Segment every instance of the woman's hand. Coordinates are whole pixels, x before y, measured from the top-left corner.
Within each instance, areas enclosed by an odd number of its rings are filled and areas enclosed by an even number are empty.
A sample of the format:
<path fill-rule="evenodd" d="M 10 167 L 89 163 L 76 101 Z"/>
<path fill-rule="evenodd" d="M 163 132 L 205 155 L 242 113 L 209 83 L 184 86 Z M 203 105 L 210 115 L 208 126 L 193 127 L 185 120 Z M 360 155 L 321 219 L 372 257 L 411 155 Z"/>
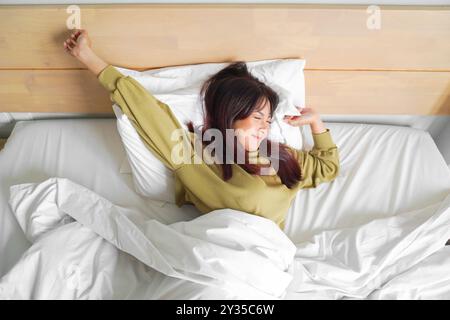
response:
<path fill-rule="evenodd" d="M 302 115 L 289 116 L 285 115 L 283 120 L 289 124 L 293 126 L 297 126 L 298 127 L 304 125 L 309 124 L 311 128 L 313 134 L 320 134 L 326 132 L 327 130 L 325 126 L 320 117 L 319 113 L 312 108 L 304 108 L 296 107 Z"/>
<path fill-rule="evenodd" d="M 294 116 L 285 115 L 283 119 L 284 121 L 292 126 L 300 126 L 308 124 L 312 124 L 317 123 L 320 119 L 320 115 L 312 108 L 304 108 L 296 107 L 299 111 L 301 115 L 292 115 Z"/>
<path fill-rule="evenodd" d="M 75 30 L 68 39 L 64 42 L 64 46 L 65 50 L 73 56 L 80 60 L 81 60 L 88 55 L 92 48 L 92 43 L 90 39 L 86 30 L 82 29 L 75 29 Z"/>
<path fill-rule="evenodd" d="M 81 62 L 86 65 L 88 69 L 98 76 L 102 70 L 106 68 L 108 65 L 105 61 L 98 57 L 92 49 L 92 43 L 90 39 L 86 30 L 82 29 L 76 29 L 68 39 L 64 43 L 64 47 L 66 51 L 76 58 Z"/>

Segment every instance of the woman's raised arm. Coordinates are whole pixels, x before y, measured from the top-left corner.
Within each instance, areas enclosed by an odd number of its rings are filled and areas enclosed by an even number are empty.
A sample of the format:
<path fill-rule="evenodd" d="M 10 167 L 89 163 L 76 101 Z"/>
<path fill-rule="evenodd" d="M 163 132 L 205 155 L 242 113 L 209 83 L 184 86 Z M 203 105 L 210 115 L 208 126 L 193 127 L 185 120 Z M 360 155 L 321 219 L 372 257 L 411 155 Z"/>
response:
<path fill-rule="evenodd" d="M 65 50 L 75 57 L 84 64 L 94 73 L 101 84 L 109 92 L 111 101 L 115 102 L 129 119 L 140 136 L 146 145 L 169 169 L 176 170 L 185 164 L 172 154 L 172 151 L 179 147 L 184 137 L 184 131 L 181 125 L 175 116 L 171 111 L 168 105 L 159 100 L 154 96 L 132 77 L 126 76 L 120 72 L 113 66 L 107 63 L 95 54 L 91 46 L 91 42 L 85 30 L 76 30 L 64 43 Z"/>
<path fill-rule="evenodd" d="M 329 182 L 333 180 L 339 175 L 340 169 L 340 160 L 338 148 L 331 137 L 330 130 L 326 128 L 319 115 L 313 108 L 298 108 L 301 115 L 289 116 L 285 116 L 284 121 L 293 126 L 310 125 L 314 144 L 313 149 L 309 151 L 298 150 L 292 148 L 295 157 L 301 167 L 302 174 L 303 178 L 296 188 L 314 188 L 324 182 Z"/>

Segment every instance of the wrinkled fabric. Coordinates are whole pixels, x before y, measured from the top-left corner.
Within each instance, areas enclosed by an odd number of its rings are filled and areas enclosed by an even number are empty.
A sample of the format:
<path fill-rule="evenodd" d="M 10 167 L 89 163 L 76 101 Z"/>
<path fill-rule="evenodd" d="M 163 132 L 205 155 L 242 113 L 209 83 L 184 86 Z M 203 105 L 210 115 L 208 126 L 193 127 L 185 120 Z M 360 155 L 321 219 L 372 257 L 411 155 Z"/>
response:
<path fill-rule="evenodd" d="M 94 290 L 86 296 L 102 298 L 111 297 L 113 293 L 105 283 L 111 280 L 107 277 L 99 282 L 95 270 L 103 270 L 102 264 L 110 263 L 106 257 L 99 261 L 98 256 L 117 256 L 117 251 L 123 251 L 134 257 L 147 266 L 168 276 L 206 286 L 216 287 L 232 296 L 243 298 L 272 299 L 282 298 L 292 278 L 289 270 L 296 248 L 274 222 L 264 218 L 230 209 L 217 210 L 190 221 L 165 225 L 137 211 L 117 206 L 90 190 L 67 179 L 51 178 L 43 182 L 11 186 L 10 204 L 20 225 L 33 245 L 12 270 L 0 282 L 3 297 L 24 299 L 35 298 L 63 297 L 77 299 L 86 295 L 86 290 Z M 86 280 L 84 290 L 74 290 L 70 295 L 67 291 L 67 274 L 71 269 L 82 271 Z M 66 256 L 65 264 L 60 266 L 60 256 Z M 55 272 L 58 264 L 66 273 Z"/>
<path fill-rule="evenodd" d="M 51 178 L 43 182 L 15 185 L 11 187 L 10 205 L 31 246 L 13 268 L 0 281 L 0 298 L 5 299 L 328 299 L 379 299 L 447 297 L 448 280 L 444 276 L 445 244 L 450 237 L 450 192 L 443 200 L 416 210 L 374 220 L 358 226 L 323 231 L 304 241 L 295 244 L 269 219 L 230 209 L 217 210 L 189 221 L 164 225 L 134 209 L 117 206 L 94 192 L 67 179 Z M 422 281 L 415 277 L 421 274 L 427 275 Z M 438 272 L 423 272 L 424 267 Z"/>

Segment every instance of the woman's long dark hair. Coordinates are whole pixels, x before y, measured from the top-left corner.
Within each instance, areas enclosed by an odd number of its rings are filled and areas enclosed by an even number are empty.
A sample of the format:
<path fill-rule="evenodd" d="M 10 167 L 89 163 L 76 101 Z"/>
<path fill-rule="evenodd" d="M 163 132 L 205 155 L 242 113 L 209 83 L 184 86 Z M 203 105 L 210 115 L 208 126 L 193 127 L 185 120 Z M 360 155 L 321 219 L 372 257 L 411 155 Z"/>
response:
<path fill-rule="evenodd" d="M 249 117 L 255 110 L 258 105 L 266 98 L 270 104 L 270 113 L 272 117 L 280 99 L 276 92 L 271 88 L 252 75 L 248 70 L 244 61 L 238 61 L 232 63 L 206 80 L 200 91 L 200 95 L 204 97 L 204 106 L 205 114 L 204 123 L 201 134 L 204 135 L 205 131 L 212 128 L 217 129 L 222 133 L 223 141 L 223 158 L 221 162 L 223 178 L 226 181 L 232 177 L 232 164 L 225 161 L 225 157 L 232 152 L 236 161 L 237 150 L 236 149 L 237 144 L 234 140 L 234 150 L 230 150 L 230 146 L 226 144 L 226 129 L 232 129 L 235 121 Z M 278 155 L 279 167 L 277 173 L 283 183 L 289 188 L 293 187 L 301 178 L 302 173 L 299 164 L 288 149 L 286 145 L 267 140 L 267 158 L 271 161 L 271 155 L 272 145 L 278 144 Z M 251 174 L 261 175 L 260 169 L 267 166 L 263 164 L 256 164 L 248 163 L 248 152 L 245 150 L 245 163 L 234 162 L 241 166 L 244 170 Z M 187 125 L 190 131 L 194 132 L 193 124 L 191 120 Z M 202 140 L 202 143 L 206 146 L 213 142 Z"/>

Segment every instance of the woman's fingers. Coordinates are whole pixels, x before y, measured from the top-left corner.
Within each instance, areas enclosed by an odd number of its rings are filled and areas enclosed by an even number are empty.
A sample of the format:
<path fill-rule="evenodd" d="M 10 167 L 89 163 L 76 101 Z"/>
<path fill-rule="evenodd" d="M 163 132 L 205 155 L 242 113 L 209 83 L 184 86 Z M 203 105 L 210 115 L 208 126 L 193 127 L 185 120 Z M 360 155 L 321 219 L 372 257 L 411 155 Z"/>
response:
<path fill-rule="evenodd" d="M 74 49 L 72 47 L 72 43 L 71 45 L 70 41 L 66 41 L 66 47 L 70 50 Z"/>
<path fill-rule="evenodd" d="M 75 40 L 71 39 L 69 40 L 72 48 L 74 48 L 77 44 L 77 42 Z"/>
<path fill-rule="evenodd" d="M 305 124 L 303 123 L 303 119 L 299 116 L 288 116 L 284 118 L 284 121 L 293 126 L 297 126 Z"/>
<path fill-rule="evenodd" d="M 312 108 L 305 107 L 303 108 L 296 106 L 295 106 L 300 113 L 300 115 L 285 115 L 283 119 L 284 121 L 293 126 L 299 126 L 309 124 L 316 120 L 318 116 L 318 115 L 316 111 Z"/>
<path fill-rule="evenodd" d="M 74 45 L 71 41 L 75 41 L 75 45 L 76 44 L 76 42 L 78 38 L 81 33 L 80 31 L 76 31 L 72 33 L 66 41 L 67 42 L 72 46 Z"/>
<path fill-rule="evenodd" d="M 71 36 L 72 39 L 77 40 L 78 38 L 82 33 L 81 31 L 78 31 L 74 32 Z"/>
<path fill-rule="evenodd" d="M 73 55 L 72 50 L 72 49 L 65 41 L 64 45 L 65 51 L 70 54 Z"/>
<path fill-rule="evenodd" d="M 71 38 L 70 38 L 68 39 L 64 42 L 64 47 L 67 52 L 72 53 L 72 51 L 77 44 L 78 43 Z"/>
<path fill-rule="evenodd" d="M 293 126 L 300 126 L 305 125 L 311 123 L 311 119 L 312 115 L 309 113 L 307 109 L 312 109 L 310 108 L 304 108 L 306 112 L 302 112 L 301 115 L 285 115 L 283 119 L 285 122 Z"/>
<path fill-rule="evenodd" d="M 73 50 L 77 47 L 78 47 L 81 42 L 82 41 L 78 41 L 80 37 L 80 36 L 85 35 L 87 36 L 87 31 L 83 29 L 74 29 L 71 35 L 65 40 L 63 44 L 65 51 L 71 54 L 71 55 L 75 55 L 74 51 Z"/>

